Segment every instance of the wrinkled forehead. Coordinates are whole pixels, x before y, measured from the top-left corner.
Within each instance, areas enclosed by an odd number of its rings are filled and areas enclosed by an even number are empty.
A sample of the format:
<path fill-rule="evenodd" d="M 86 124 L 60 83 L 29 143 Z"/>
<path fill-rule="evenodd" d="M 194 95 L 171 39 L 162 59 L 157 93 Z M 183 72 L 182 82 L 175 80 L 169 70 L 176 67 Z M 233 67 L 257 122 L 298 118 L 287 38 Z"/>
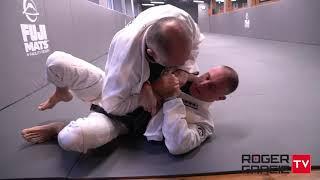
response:
<path fill-rule="evenodd" d="M 210 74 L 210 79 L 217 80 L 223 79 L 225 77 L 226 73 L 224 69 L 219 67 L 214 67 L 216 68 L 211 68 L 208 72 L 209 76 Z"/>
<path fill-rule="evenodd" d="M 229 84 L 226 77 L 227 75 L 227 73 L 221 68 L 217 68 L 213 70 L 208 72 L 209 75 L 210 73 L 210 81 L 212 82 L 209 82 L 214 84 L 216 88 L 220 89 L 223 93 L 228 91 L 229 85 Z"/>

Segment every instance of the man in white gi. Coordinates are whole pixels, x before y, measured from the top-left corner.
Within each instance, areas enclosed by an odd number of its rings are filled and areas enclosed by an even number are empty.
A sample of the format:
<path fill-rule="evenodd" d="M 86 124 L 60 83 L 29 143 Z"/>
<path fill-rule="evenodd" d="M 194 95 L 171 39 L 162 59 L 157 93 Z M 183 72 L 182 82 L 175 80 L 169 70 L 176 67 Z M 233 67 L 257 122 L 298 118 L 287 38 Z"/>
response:
<path fill-rule="evenodd" d="M 84 101 L 92 103 L 91 110 L 95 111 L 86 118 L 81 118 L 72 122 L 67 126 L 63 123 L 55 123 L 23 130 L 22 134 L 28 141 L 42 142 L 51 137 L 50 135 L 59 133 L 58 138 L 59 143 L 64 149 L 85 152 L 89 149 L 98 147 L 123 133 L 143 133 L 151 117 L 150 112 L 154 115 L 156 111 L 157 100 L 154 95 L 154 91 L 165 99 L 170 95 L 180 94 L 179 84 L 184 84 L 188 73 L 198 74 L 198 69 L 194 61 L 198 53 L 198 46 L 203 36 L 189 14 L 182 10 L 169 5 L 165 5 L 149 9 L 143 12 L 129 25 L 117 33 L 112 40 L 108 54 L 108 59 L 106 64 L 105 73 L 91 65 L 72 56 L 61 52 L 56 52 L 49 57 L 47 64 L 49 81 L 56 85 L 56 92 L 45 102 L 39 106 L 40 111 L 51 108 L 60 101 L 70 101 L 72 97 L 69 90 Z M 169 90 L 165 92 L 158 88 L 153 89 L 149 82 L 153 82 L 159 78 L 162 71 L 166 67 L 181 69 L 175 74 L 169 76 L 170 83 L 162 84 L 164 90 Z"/>
<path fill-rule="evenodd" d="M 238 84 L 238 77 L 236 72 L 231 68 L 224 66 L 220 66 L 209 70 L 208 72 L 199 77 L 193 77 L 193 82 L 188 82 L 182 88 L 182 93 L 174 87 L 179 85 L 179 81 L 175 75 L 169 72 L 164 74 L 157 80 L 151 84 L 144 84 L 138 99 L 155 95 L 149 91 L 148 86 L 157 92 L 166 96 L 162 97 L 163 102 L 163 106 L 149 123 L 145 135 L 150 140 L 162 140 L 163 135 L 167 147 L 170 153 L 175 154 L 181 154 L 189 151 L 198 146 L 209 136 L 213 133 L 213 120 L 208 110 L 210 104 L 215 101 L 225 99 L 225 95 L 229 94 L 237 88 Z M 122 134 L 127 134 L 130 130 L 122 122 L 113 119 L 98 112 L 91 112 L 88 117 L 80 118 L 67 124 L 66 122 L 55 122 L 22 130 L 22 135 L 27 141 L 35 143 L 41 143 L 46 141 L 57 135 L 59 144 L 63 149 L 86 153 L 90 149 L 96 148 L 109 142 L 113 139 Z M 64 52 L 55 52 L 48 57 L 47 64 L 47 75 L 48 81 L 54 84 L 58 88 L 63 88 L 69 92 L 69 90 L 75 95 L 84 101 L 97 105 L 101 103 L 102 99 L 100 94 L 103 86 L 103 80 L 104 74 L 102 70 L 89 63 Z"/>

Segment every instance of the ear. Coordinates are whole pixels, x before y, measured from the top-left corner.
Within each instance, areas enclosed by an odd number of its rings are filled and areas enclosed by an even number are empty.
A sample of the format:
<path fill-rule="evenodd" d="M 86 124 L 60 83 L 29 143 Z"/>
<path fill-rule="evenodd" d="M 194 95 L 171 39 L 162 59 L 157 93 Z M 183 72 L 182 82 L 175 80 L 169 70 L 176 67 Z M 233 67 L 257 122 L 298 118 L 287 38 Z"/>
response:
<path fill-rule="evenodd" d="M 152 57 L 155 58 L 156 55 L 154 51 L 153 50 L 148 48 L 147 50 L 147 54 Z"/>
<path fill-rule="evenodd" d="M 226 96 L 223 96 L 219 97 L 217 101 L 225 100 L 226 98 Z"/>

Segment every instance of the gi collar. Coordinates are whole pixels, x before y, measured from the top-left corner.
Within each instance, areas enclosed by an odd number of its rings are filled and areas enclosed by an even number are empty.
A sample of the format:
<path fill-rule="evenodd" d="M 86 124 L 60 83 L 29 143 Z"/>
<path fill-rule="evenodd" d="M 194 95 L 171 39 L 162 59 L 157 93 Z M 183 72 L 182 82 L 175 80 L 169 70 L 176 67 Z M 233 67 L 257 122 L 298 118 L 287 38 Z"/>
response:
<path fill-rule="evenodd" d="M 197 106 L 197 110 L 199 108 L 204 109 L 208 109 L 209 107 L 212 103 L 213 102 L 208 102 L 202 101 L 196 98 L 195 98 L 192 96 L 185 93 L 181 92 L 180 96 L 184 101 L 185 102 L 190 102 L 191 104 L 192 105 Z"/>

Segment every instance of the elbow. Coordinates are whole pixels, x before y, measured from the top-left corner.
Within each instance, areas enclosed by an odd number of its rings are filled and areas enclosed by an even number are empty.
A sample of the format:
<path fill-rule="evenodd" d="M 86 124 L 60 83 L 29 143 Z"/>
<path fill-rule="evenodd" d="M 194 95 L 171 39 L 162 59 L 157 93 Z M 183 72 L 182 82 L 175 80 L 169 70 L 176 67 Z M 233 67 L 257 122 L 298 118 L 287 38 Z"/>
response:
<path fill-rule="evenodd" d="M 168 148 L 168 149 L 170 153 L 170 154 L 175 155 L 181 155 L 186 153 L 190 151 L 189 150 L 180 148 Z"/>
<path fill-rule="evenodd" d="M 186 153 L 190 151 L 190 149 L 186 148 L 185 148 L 181 145 L 178 144 L 174 145 L 167 145 L 169 144 L 166 145 L 168 150 L 170 153 L 170 154 L 175 155 L 181 155 Z"/>
<path fill-rule="evenodd" d="M 178 149 L 168 149 L 170 153 L 170 154 L 175 155 L 181 155 L 185 153 L 187 153 Z"/>
<path fill-rule="evenodd" d="M 197 141 L 190 137 L 190 134 L 187 135 L 180 138 L 170 139 L 165 139 L 165 143 L 168 150 L 171 154 L 176 155 L 181 155 L 187 153 L 198 146 L 200 145 L 198 143 L 201 141 Z"/>

